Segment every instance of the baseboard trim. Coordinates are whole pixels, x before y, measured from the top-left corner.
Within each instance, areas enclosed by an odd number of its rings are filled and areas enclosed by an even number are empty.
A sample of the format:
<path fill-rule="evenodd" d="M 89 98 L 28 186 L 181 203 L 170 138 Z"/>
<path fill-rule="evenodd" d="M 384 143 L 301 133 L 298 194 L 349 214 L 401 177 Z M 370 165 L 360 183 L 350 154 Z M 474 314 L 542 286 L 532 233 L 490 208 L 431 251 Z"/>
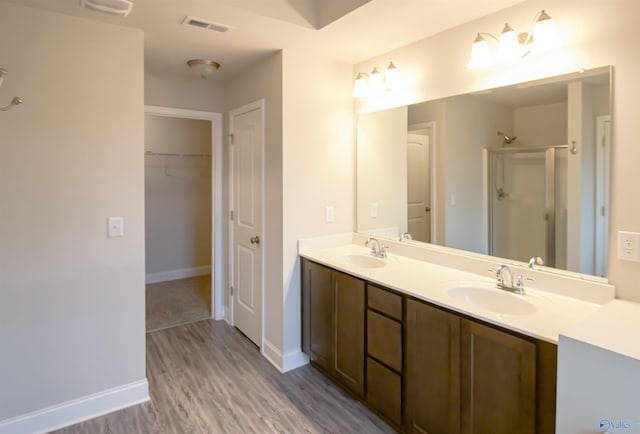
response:
<path fill-rule="evenodd" d="M 281 351 L 277 347 L 264 338 L 262 353 L 265 358 L 271 363 L 282 373 L 284 373 L 309 363 L 308 357 L 300 350 L 293 350 L 288 352 L 283 355 Z"/>
<path fill-rule="evenodd" d="M 197 276 L 211 274 L 211 265 L 207 265 L 201 266 L 172 270 L 162 272 L 150 273 L 146 274 L 146 284 L 149 284 Z"/>
<path fill-rule="evenodd" d="M 112 412 L 148 401 L 150 398 L 147 378 L 139 381 L 114 388 L 49 407 L 30 413 L 0 421 L 0 434 L 24 434 L 45 433 L 68 426 Z"/>

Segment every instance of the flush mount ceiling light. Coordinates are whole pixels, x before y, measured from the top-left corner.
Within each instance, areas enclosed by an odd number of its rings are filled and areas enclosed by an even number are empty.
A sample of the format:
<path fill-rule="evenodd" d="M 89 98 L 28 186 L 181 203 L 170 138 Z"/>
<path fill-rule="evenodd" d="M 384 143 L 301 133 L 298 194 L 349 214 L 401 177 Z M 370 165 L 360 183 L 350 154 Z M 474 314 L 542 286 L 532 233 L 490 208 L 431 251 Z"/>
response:
<path fill-rule="evenodd" d="M 525 56 L 534 51 L 540 51 L 552 48 L 556 46 L 558 42 L 558 38 L 556 29 L 552 19 L 544 10 L 542 10 L 534 16 L 532 30 L 528 32 L 517 34 L 510 25 L 506 23 L 498 39 L 490 33 L 482 32 L 477 33 L 477 35 L 472 46 L 470 59 L 467 67 L 470 69 L 478 69 L 487 67 L 494 63 L 494 59 L 491 52 L 486 36 L 498 42 L 498 52 L 495 60 L 500 61 L 507 61 L 517 59 Z"/>
<path fill-rule="evenodd" d="M 128 0 L 80 0 L 81 6 L 87 8 L 111 14 L 120 15 L 120 16 L 127 17 L 131 11 L 133 6 L 133 2 Z"/>
<path fill-rule="evenodd" d="M 204 59 L 192 59 L 187 61 L 188 67 L 201 78 L 206 78 L 210 76 L 217 70 L 222 66 L 219 63 L 212 60 Z"/>
<path fill-rule="evenodd" d="M 370 74 L 359 72 L 356 77 L 352 96 L 356 98 L 366 97 L 395 89 L 398 85 L 399 77 L 398 71 L 393 62 L 390 62 L 383 75 L 375 66 Z"/>

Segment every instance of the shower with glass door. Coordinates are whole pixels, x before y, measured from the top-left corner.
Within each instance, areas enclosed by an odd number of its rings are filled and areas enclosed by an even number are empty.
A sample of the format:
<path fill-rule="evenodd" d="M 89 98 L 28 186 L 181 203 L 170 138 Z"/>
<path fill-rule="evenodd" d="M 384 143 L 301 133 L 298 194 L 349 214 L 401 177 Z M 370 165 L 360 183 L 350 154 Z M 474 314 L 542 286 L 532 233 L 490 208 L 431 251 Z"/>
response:
<path fill-rule="evenodd" d="M 530 258 L 539 256 L 543 258 L 545 265 L 564 268 L 566 260 L 567 172 L 567 145 L 544 147 L 513 147 L 485 148 L 484 153 L 486 184 L 485 204 L 488 218 L 487 243 L 488 255 L 528 262 Z"/>

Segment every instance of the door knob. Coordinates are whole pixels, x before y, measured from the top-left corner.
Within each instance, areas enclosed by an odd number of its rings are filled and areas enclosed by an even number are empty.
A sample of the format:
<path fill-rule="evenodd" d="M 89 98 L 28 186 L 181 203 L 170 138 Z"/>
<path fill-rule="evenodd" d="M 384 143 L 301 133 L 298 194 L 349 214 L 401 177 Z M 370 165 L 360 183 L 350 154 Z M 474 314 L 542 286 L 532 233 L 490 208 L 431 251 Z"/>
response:
<path fill-rule="evenodd" d="M 260 242 L 259 236 L 256 235 L 256 236 L 251 237 L 250 240 L 251 244 L 259 244 Z"/>
<path fill-rule="evenodd" d="M 431 210 L 431 208 L 430 207 L 426 207 L 425 210 L 425 212 L 430 212 Z"/>

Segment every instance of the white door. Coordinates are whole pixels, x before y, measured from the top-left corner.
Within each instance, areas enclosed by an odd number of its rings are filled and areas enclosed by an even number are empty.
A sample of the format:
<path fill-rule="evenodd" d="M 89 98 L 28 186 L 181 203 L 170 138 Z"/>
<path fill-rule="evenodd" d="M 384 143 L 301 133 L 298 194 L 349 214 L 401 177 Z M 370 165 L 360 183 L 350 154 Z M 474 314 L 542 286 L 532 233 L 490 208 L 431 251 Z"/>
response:
<path fill-rule="evenodd" d="M 233 214 L 232 229 L 232 260 L 233 278 L 232 289 L 233 324 L 257 345 L 261 348 L 262 338 L 262 261 L 263 253 L 262 208 L 263 150 L 263 109 L 261 103 L 244 107 L 230 112 L 230 130 L 232 141 L 232 210 Z"/>
<path fill-rule="evenodd" d="M 431 241 L 430 230 L 430 215 L 431 211 L 430 204 L 430 187 L 429 136 L 417 134 L 408 134 L 407 151 L 407 189 L 408 207 L 407 211 L 408 219 L 408 231 L 414 240 L 429 242 Z"/>

